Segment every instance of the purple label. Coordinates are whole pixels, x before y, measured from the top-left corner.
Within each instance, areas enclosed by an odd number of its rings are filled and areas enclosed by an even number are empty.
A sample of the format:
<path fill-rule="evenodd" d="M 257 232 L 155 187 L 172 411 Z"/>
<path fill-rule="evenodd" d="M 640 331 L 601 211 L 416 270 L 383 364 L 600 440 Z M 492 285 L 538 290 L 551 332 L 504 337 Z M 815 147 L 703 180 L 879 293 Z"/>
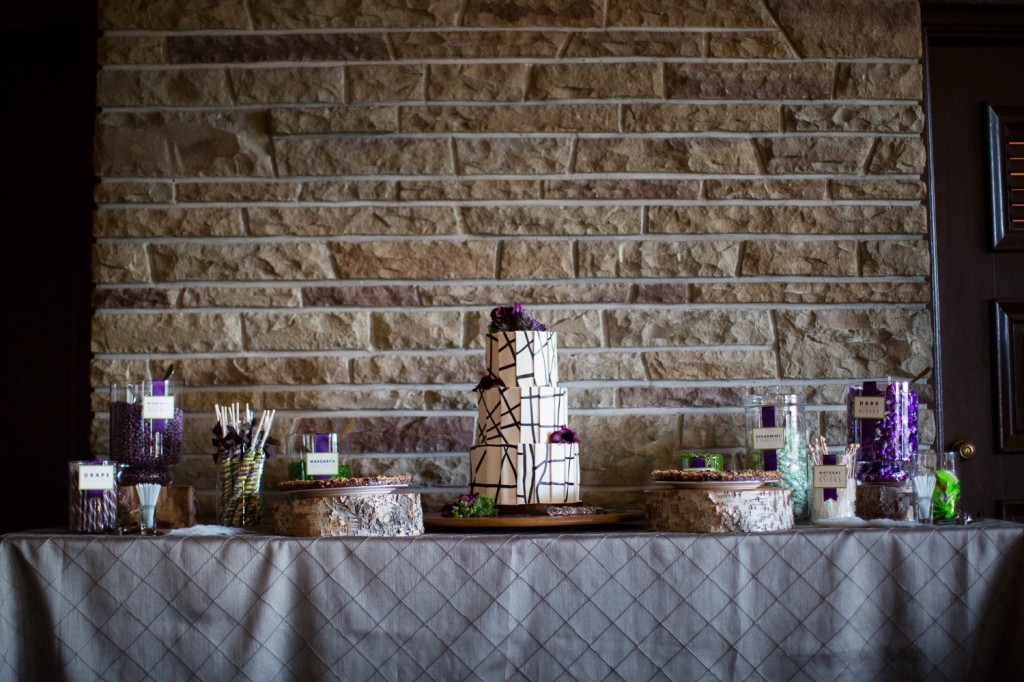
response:
<path fill-rule="evenodd" d="M 692 468 L 702 468 L 706 466 L 706 462 L 705 457 L 695 456 L 697 457 L 691 457 L 689 461 L 689 466 Z"/>
<path fill-rule="evenodd" d="M 861 447 L 863 453 L 872 453 L 867 459 L 874 459 L 873 455 L 874 451 L 874 444 L 876 437 L 876 432 L 879 421 L 875 419 L 861 419 Z M 877 397 L 882 395 L 878 388 L 877 382 L 864 382 L 862 392 L 863 397 Z"/>
<path fill-rule="evenodd" d="M 838 488 L 824 488 L 823 500 L 831 500 L 838 501 Z M 824 465 L 837 465 L 837 455 L 824 454 L 822 460 Z"/>
<path fill-rule="evenodd" d="M 317 433 L 314 437 L 314 452 L 330 452 L 331 450 L 330 444 L 331 438 L 331 434 L 327 433 Z M 328 475 L 318 475 L 313 477 L 316 480 L 328 480 L 332 477 Z"/>
<path fill-rule="evenodd" d="M 154 380 L 152 383 L 152 395 L 157 396 L 166 396 L 166 380 Z M 152 419 L 152 429 L 154 432 L 164 434 L 166 430 L 166 420 L 160 419 Z"/>
<path fill-rule="evenodd" d="M 761 428 L 770 428 L 776 426 L 775 406 L 763 406 L 761 409 Z M 763 450 L 763 469 L 766 471 L 772 471 L 777 470 L 777 449 Z"/>

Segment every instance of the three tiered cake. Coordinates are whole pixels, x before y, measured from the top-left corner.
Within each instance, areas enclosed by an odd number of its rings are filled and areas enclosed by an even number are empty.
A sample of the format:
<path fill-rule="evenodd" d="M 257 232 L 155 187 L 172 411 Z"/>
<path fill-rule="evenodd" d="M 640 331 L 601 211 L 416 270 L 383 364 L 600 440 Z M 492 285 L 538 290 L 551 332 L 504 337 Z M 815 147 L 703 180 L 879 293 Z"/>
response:
<path fill-rule="evenodd" d="M 495 309 L 486 342 L 487 373 L 478 386 L 478 413 L 474 442 L 470 451 L 470 493 L 489 495 L 500 505 L 571 504 L 580 502 L 579 445 L 572 431 L 567 428 L 567 390 L 558 386 L 557 335 L 533 320 L 518 306 Z"/>

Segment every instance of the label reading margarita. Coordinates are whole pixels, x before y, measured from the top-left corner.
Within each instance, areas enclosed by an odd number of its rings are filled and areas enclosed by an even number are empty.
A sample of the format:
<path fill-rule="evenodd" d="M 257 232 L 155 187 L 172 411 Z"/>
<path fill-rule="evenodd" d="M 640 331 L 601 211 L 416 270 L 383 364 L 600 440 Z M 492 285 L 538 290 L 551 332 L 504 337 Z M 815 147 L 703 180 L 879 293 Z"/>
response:
<path fill-rule="evenodd" d="M 315 453 L 305 453 L 306 476 L 337 476 L 339 468 L 339 456 L 337 452 L 319 452 Z"/>

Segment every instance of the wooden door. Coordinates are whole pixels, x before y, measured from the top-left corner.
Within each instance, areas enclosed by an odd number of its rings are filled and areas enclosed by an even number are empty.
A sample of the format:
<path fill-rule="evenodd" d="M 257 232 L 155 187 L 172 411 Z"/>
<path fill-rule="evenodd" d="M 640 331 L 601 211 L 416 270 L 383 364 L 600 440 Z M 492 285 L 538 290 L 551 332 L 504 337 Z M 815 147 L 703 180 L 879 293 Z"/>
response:
<path fill-rule="evenodd" d="M 976 447 L 973 459 L 961 461 L 964 509 L 971 514 L 999 515 L 999 510 L 1020 508 L 1024 494 L 1024 181 L 1024 153 L 1024 131 L 1024 11 L 1017 8 L 977 8 L 969 10 L 924 7 L 926 86 L 936 318 L 936 341 L 939 444 L 948 449 L 956 439 L 970 441 Z"/>

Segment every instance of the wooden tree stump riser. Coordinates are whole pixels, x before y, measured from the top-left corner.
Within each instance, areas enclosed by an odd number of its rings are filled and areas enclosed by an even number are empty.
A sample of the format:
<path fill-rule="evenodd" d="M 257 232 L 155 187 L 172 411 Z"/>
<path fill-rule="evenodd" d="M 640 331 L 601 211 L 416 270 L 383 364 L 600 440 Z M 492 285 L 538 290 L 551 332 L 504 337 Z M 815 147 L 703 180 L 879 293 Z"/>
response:
<path fill-rule="evenodd" d="M 664 532 L 759 532 L 791 529 L 794 524 L 790 490 L 779 488 L 762 488 L 748 491 L 737 491 L 698 489 L 645 490 L 646 512 L 652 530 Z"/>
<path fill-rule="evenodd" d="M 420 536 L 423 532 L 423 516 L 420 495 L 416 493 L 387 494 L 333 497 L 314 497 L 287 499 L 277 504 L 274 510 L 274 520 L 275 530 L 278 534 L 303 537 L 331 537 L 354 536 L 407 537 Z"/>

